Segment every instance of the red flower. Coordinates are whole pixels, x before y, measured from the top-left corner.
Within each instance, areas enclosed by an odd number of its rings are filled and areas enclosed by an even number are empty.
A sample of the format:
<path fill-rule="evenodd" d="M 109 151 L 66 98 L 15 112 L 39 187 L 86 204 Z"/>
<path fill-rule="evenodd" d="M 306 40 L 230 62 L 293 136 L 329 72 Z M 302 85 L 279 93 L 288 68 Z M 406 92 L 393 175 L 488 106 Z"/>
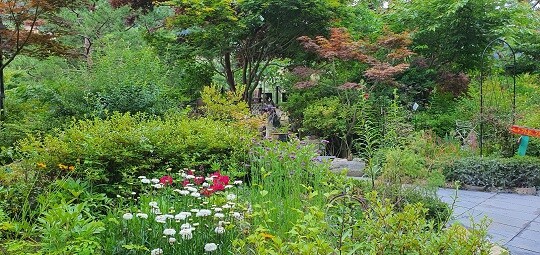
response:
<path fill-rule="evenodd" d="M 211 187 L 210 185 L 210 189 L 215 192 L 216 191 L 221 191 L 225 190 L 225 185 L 219 182 L 214 182 L 214 183 Z"/>
<path fill-rule="evenodd" d="M 194 175 L 194 171 L 192 170 L 188 170 L 187 173 L 189 175 Z"/>
<path fill-rule="evenodd" d="M 186 179 L 184 180 L 183 180 L 182 184 L 184 187 L 188 185 L 190 182 L 190 181 Z"/>
<path fill-rule="evenodd" d="M 166 175 L 160 178 L 160 183 L 164 185 L 164 186 L 169 185 L 171 185 L 173 182 L 173 178 L 170 176 Z"/>
<path fill-rule="evenodd" d="M 220 176 L 216 178 L 217 179 L 213 181 L 216 182 L 220 183 L 224 185 L 228 185 L 230 180 L 230 178 L 228 176 L 222 175 L 224 176 Z"/>
<path fill-rule="evenodd" d="M 208 197 L 212 195 L 214 191 L 209 189 L 203 188 L 205 189 L 202 189 L 200 193 L 205 196 Z"/>
<path fill-rule="evenodd" d="M 202 184 L 205 180 L 205 178 L 201 176 L 196 177 L 194 178 L 194 182 L 197 186 L 198 185 Z"/>

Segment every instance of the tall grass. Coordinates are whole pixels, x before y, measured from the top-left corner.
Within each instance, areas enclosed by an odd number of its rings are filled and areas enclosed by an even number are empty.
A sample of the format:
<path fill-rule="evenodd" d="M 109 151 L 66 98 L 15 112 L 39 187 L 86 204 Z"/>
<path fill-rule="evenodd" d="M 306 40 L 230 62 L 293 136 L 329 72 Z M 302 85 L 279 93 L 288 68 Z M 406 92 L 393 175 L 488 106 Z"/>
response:
<path fill-rule="evenodd" d="M 283 237 L 303 215 L 303 213 L 308 206 L 318 206 L 322 209 L 325 204 L 325 199 L 323 195 L 326 189 L 325 180 L 329 172 L 327 165 L 317 161 L 316 146 L 306 144 L 300 141 L 283 142 L 267 140 L 255 147 L 251 153 L 251 187 L 249 197 L 251 204 L 265 211 L 264 222 L 253 222 L 257 225 L 263 224 L 273 234 Z"/>

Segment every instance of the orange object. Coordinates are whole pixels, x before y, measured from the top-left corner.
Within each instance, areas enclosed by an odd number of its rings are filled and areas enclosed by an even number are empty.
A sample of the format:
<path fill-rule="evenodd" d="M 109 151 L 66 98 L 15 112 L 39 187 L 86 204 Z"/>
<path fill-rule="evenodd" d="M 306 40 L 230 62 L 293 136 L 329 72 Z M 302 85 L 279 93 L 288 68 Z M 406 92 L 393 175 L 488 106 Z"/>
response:
<path fill-rule="evenodd" d="M 533 137 L 540 137 L 540 129 L 535 129 L 523 127 L 515 125 L 513 125 L 512 127 L 511 125 L 510 132 L 517 134 Z"/>

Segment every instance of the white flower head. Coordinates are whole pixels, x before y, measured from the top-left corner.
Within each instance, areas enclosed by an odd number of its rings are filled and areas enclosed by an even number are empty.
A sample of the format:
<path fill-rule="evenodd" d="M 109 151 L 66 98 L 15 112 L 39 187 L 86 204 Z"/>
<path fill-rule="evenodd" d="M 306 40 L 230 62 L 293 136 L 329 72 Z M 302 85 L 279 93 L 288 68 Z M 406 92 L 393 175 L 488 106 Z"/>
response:
<path fill-rule="evenodd" d="M 164 229 L 163 234 L 163 235 L 168 236 L 174 236 L 176 234 L 176 230 L 174 229 Z"/>
<path fill-rule="evenodd" d="M 198 192 L 192 192 L 190 195 L 193 197 L 198 198 L 202 195 Z"/>
<path fill-rule="evenodd" d="M 185 223 L 181 225 L 181 228 L 182 230 L 187 229 L 191 229 L 192 228 L 191 224 L 187 223 Z"/>
<path fill-rule="evenodd" d="M 164 215 L 158 215 L 157 217 L 156 215 L 155 221 L 159 223 L 166 223 L 167 217 Z"/>
<path fill-rule="evenodd" d="M 197 192 L 198 190 L 199 189 L 192 187 L 189 186 L 185 187 L 185 189 L 191 192 Z"/>
<path fill-rule="evenodd" d="M 221 219 L 225 217 L 226 216 L 222 213 L 217 213 L 213 216 L 220 219 Z"/>
<path fill-rule="evenodd" d="M 171 236 L 168 240 L 169 244 L 171 244 L 171 245 L 175 243 L 176 242 L 176 238 L 172 237 Z"/>
<path fill-rule="evenodd" d="M 204 182 L 203 184 L 202 182 L 202 187 L 205 187 L 206 188 L 210 186 L 210 184 L 206 182 Z"/>
<path fill-rule="evenodd" d="M 205 180 L 207 182 L 213 182 L 213 178 L 211 177 L 206 177 Z"/>
<path fill-rule="evenodd" d="M 147 179 L 146 176 L 139 176 L 138 179 Z"/>
<path fill-rule="evenodd" d="M 157 189 L 160 189 L 164 187 L 165 186 L 161 183 L 156 183 L 158 184 L 153 184 L 152 186 Z"/>
<path fill-rule="evenodd" d="M 218 247 L 217 244 L 213 243 L 207 243 L 206 245 L 205 243 L 204 250 L 207 252 L 211 252 L 217 250 Z"/>
<path fill-rule="evenodd" d="M 196 213 L 196 217 L 201 217 L 210 216 L 212 212 L 211 210 L 206 209 L 202 209 Z"/>
<path fill-rule="evenodd" d="M 131 220 L 133 218 L 133 214 L 131 213 L 124 213 L 126 214 L 122 214 L 124 215 L 122 216 L 124 220 Z"/>
<path fill-rule="evenodd" d="M 227 185 L 226 184 L 225 189 L 229 189 L 233 187 L 233 185 Z"/>
<path fill-rule="evenodd" d="M 149 203 L 149 206 L 155 208 L 158 206 L 158 203 L 153 201 Z"/>
<path fill-rule="evenodd" d="M 219 207 L 218 207 L 214 208 L 215 213 L 216 212 L 220 212 L 224 210 L 223 209 Z"/>
<path fill-rule="evenodd" d="M 229 209 L 232 207 L 228 204 L 226 204 L 221 207 L 224 209 Z"/>
<path fill-rule="evenodd" d="M 235 185 L 241 185 L 243 182 L 241 180 L 237 180 L 232 183 Z"/>
<path fill-rule="evenodd" d="M 155 249 L 154 248 L 151 252 L 151 255 L 163 255 L 163 250 L 159 248 Z"/>
<path fill-rule="evenodd" d="M 225 228 L 220 225 L 221 226 L 216 227 L 214 232 L 217 234 L 221 234 L 225 233 Z"/>
<path fill-rule="evenodd" d="M 189 240 L 193 238 L 193 236 L 191 228 L 186 228 L 188 229 L 182 229 L 179 233 L 183 240 Z"/>
<path fill-rule="evenodd" d="M 235 219 L 238 220 L 242 220 L 243 218 L 242 214 L 241 214 L 238 212 L 233 212 L 233 214 L 232 214 Z"/>
<path fill-rule="evenodd" d="M 151 180 L 152 183 L 156 184 L 160 182 L 159 179 L 154 178 L 152 179 Z"/>
<path fill-rule="evenodd" d="M 137 212 L 136 217 L 143 219 L 147 219 L 148 218 L 148 214 L 142 213 L 138 213 Z"/>
<path fill-rule="evenodd" d="M 184 178 L 189 179 L 193 179 L 196 177 L 193 175 L 186 175 L 186 177 Z"/>
<path fill-rule="evenodd" d="M 143 184 L 147 184 L 151 183 L 151 180 L 146 178 L 142 179 L 141 180 L 141 181 Z"/>
<path fill-rule="evenodd" d="M 226 198 L 228 199 L 226 200 L 232 201 L 230 200 L 234 200 L 238 197 L 236 195 L 231 193 L 232 194 L 228 194 Z"/>
<path fill-rule="evenodd" d="M 184 220 L 190 216 L 191 216 L 191 213 L 189 212 L 179 212 L 181 213 L 177 214 L 174 216 L 175 220 L 179 221 Z"/>

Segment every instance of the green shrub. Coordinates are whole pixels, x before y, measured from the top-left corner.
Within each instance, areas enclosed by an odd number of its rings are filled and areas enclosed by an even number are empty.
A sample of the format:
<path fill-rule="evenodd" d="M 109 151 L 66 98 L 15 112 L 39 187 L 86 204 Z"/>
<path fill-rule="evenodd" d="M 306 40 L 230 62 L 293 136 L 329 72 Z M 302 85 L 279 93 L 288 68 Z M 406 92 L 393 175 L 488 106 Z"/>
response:
<path fill-rule="evenodd" d="M 75 123 L 64 131 L 52 135 L 48 135 L 41 139 L 37 137 L 29 137 L 20 143 L 18 150 L 25 157 L 24 162 L 30 169 L 40 165 L 46 165 L 51 177 L 62 171 L 73 172 L 75 177 L 82 177 L 94 184 L 107 183 L 117 183 L 127 181 L 134 176 L 142 175 L 155 170 L 162 170 L 171 166 L 178 167 L 209 167 L 214 163 L 218 163 L 225 168 L 242 166 L 253 135 L 251 131 L 219 121 L 211 120 L 203 118 L 193 119 L 188 118 L 186 113 L 170 113 L 162 118 L 156 117 L 150 117 L 140 114 L 133 115 L 116 113 L 106 119 L 82 120 Z M 114 189 L 114 187 L 102 186 L 106 188 Z"/>
<path fill-rule="evenodd" d="M 459 181 L 464 184 L 487 187 L 514 188 L 515 187 L 529 187 L 540 186 L 540 159 L 531 157 L 497 158 L 490 158 L 470 157 L 468 158 L 458 159 L 444 167 L 444 173 L 448 181 Z"/>

